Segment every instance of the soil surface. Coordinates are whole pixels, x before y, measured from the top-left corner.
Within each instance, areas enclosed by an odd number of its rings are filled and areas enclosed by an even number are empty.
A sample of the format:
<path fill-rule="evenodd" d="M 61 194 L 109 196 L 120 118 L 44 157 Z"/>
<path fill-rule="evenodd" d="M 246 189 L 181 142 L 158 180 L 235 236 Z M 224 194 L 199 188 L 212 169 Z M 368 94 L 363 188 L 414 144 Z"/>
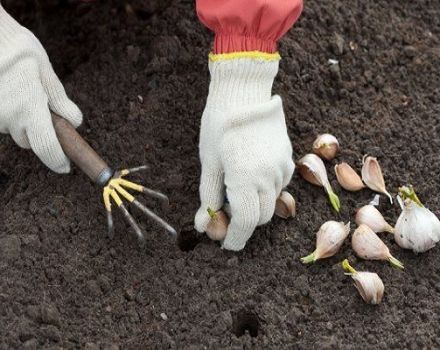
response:
<path fill-rule="evenodd" d="M 218 244 L 193 231 L 193 216 L 198 206 L 199 161 L 197 148 L 200 117 L 203 111 L 209 83 L 207 59 L 212 36 L 196 19 L 193 1 L 176 0 L 168 7 L 159 1 L 142 7 L 141 0 L 125 4 L 121 1 L 92 2 L 58 1 L 41 2 L 37 11 L 32 2 L 5 1 L 4 5 L 40 38 L 71 97 L 79 104 L 86 118 L 80 132 L 115 168 L 151 164 L 151 171 L 133 178 L 170 195 L 172 208 L 167 212 L 159 210 L 181 233 L 177 243 L 133 210 L 147 235 L 147 251 L 139 250 L 133 233 L 118 214 L 114 240 L 106 238 L 106 220 L 100 192 L 77 168 L 64 177 L 47 170 L 30 151 L 19 149 L 8 136 L 0 137 L 0 349 L 9 349 L 282 349 L 439 348 L 438 326 L 440 321 L 440 246 L 420 256 L 399 249 L 389 234 L 382 237 L 394 255 L 406 265 L 403 273 L 382 262 L 365 262 L 355 257 L 348 240 L 336 256 L 307 267 L 298 259 L 314 250 L 315 233 L 324 221 L 335 218 L 322 189 L 308 184 L 296 174 L 288 188 L 298 201 L 298 217 L 285 221 L 275 217 L 271 224 L 258 228 L 244 251 L 237 254 L 220 250 Z M 328 163 L 329 176 L 342 201 L 340 220 L 353 222 L 354 209 L 369 202 L 374 193 L 367 190 L 354 194 L 343 191 L 336 183 L 332 165 L 344 160 L 359 169 L 365 152 L 380 158 L 388 187 L 393 193 L 401 184 L 412 183 L 427 206 L 440 216 L 440 83 L 440 8 L 434 0 L 325 1 L 309 0 L 297 24 L 280 43 L 281 67 L 273 90 L 282 96 L 296 159 L 308 152 L 317 133 L 330 132 L 338 137 L 343 149 L 336 161 Z M 374 307 L 365 305 L 339 264 L 347 256 L 357 269 L 378 272 L 387 287 L 382 305 Z M 382 198 L 380 208 L 391 223 L 396 221 L 400 210 Z M 340 65 L 329 65 L 328 59 L 338 60 Z"/>

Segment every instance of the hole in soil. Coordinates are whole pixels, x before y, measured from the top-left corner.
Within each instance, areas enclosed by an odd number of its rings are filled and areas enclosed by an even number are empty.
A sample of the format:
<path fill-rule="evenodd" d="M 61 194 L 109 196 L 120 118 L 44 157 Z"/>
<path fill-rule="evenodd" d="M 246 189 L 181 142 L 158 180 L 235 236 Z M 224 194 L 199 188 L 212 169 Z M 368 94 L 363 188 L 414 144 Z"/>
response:
<path fill-rule="evenodd" d="M 248 331 L 251 337 L 257 337 L 259 332 L 260 322 L 257 314 L 249 310 L 242 309 L 233 316 L 232 331 L 237 337 L 240 337 L 247 333 Z"/>
<path fill-rule="evenodd" d="M 198 245 L 201 240 L 201 238 L 193 228 L 189 229 L 182 229 L 177 238 L 177 243 L 180 250 L 186 252 L 193 250 Z"/>
<path fill-rule="evenodd" d="M 10 180 L 10 176 L 3 172 L 0 172 L 0 185 L 4 185 L 5 184 Z"/>

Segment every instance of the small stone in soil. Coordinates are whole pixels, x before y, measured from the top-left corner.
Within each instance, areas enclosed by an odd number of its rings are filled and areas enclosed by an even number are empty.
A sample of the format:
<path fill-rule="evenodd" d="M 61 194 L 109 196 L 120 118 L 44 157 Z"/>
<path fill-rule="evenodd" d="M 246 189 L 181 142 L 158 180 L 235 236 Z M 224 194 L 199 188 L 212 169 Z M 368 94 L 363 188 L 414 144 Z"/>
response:
<path fill-rule="evenodd" d="M 86 343 L 84 346 L 84 350 L 99 350 L 99 345 L 98 345 L 94 343 Z"/>
<path fill-rule="evenodd" d="M 136 295 L 135 290 L 134 292 L 133 288 L 127 288 L 125 291 L 124 295 L 127 300 L 130 301 L 134 300 L 134 299 Z"/>
<path fill-rule="evenodd" d="M 41 311 L 39 307 L 34 305 L 29 305 L 26 309 L 26 313 L 29 318 L 34 321 L 36 321 L 40 319 L 41 317 Z"/>
<path fill-rule="evenodd" d="M 87 282 L 88 291 L 89 290 L 92 296 L 97 296 L 101 295 L 101 289 L 96 280 L 91 280 Z"/>
<path fill-rule="evenodd" d="M 89 342 L 85 344 L 84 350 L 100 350 L 99 346 L 98 345 L 94 343 Z"/>
<path fill-rule="evenodd" d="M 226 263 L 228 267 L 233 267 L 238 266 L 239 261 L 238 257 L 235 256 L 233 257 L 229 259 L 228 259 Z"/>
<path fill-rule="evenodd" d="M 104 344 L 101 349 L 104 350 L 119 350 L 120 348 L 118 344 L 114 343 L 109 343 L 111 344 Z"/>
<path fill-rule="evenodd" d="M 50 325 L 46 327 L 41 329 L 41 332 L 43 336 L 47 339 L 57 342 L 61 341 L 61 336 L 60 332 L 57 327 L 53 326 L 54 325 Z"/>
<path fill-rule="evenodd" d="M 333 53 L 337 55 L 342 55 L 344 51 L 344 45 L 345 41 L 343 37 L 339 34 L 338 33 L 334 33 L 334 36 L 331 45 Z"/>
<path fill-rule="evenodd" d="M 28 340 L 23 344 L 22 349 L 25 350 L 36 350 L 38 345 L 38 343 L 37 339 L 33 338 Z"/>
<path fill-rule="evenodd" d="M 132 63 L 136 63 L 138 61 L 140 54 L 140 48 L 132 45 L 128 45 L 130 46 L 127 46 L 127 55 L 129 59 Z"/>
<path fill-rule="evenodd" d="M 0 239 L 0 261 L 4 261 L 8 262 L 13 261 L 19 258 L 21 250 L 21 245 L 20 240 L 17 235 L 10 235 Z"/>
<path fill-rule="evenodd" d="M 41 319 L 43 323 L 49 324 L 57 326 L 60 326 L 61 322 L 60 321 L 60 317 L 59 313 L 57 309 L 54 305 L 45 305 L 41 307 Z"/>
<path fill-rule="evenodd" d="M 101 289 L 104 294 L 110 291 L 111 287 L 110 279 L 106 276 L 104 275 L 100 275 L 98 278 L 98 283 Z"/>
<path fill-rule="evenodd" d="M 161 313 L 160 316 L 164 321 L 167 321 L 168 319 L 167 315 L 165 313 Z"/>

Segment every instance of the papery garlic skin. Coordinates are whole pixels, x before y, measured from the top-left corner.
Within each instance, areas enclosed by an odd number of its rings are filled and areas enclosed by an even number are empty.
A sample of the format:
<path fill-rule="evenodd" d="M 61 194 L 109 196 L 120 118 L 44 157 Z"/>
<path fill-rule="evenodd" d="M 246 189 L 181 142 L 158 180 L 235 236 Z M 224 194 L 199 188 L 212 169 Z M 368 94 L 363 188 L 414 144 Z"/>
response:
<path fill-rule="evenodd" d="M 403 269 L 403 264 L 398 260 L 392 256 L 388 248 L 372 229 L 365 224 L 361 224 L 354 232 L 352 238 L 352 247 L 356 254 L 361 258 L 367 260 L 387 260 L 394 266 L 398 268 Z"/>
<path fill-rule="evenodd" d="M 385 220 L 379 210 L 372 205 L 366 205 L 361 208 L 357 210 L 355 220 L 357 225 L 359 226 L 362 224 L 364 224 L 371 228 L 375 233 L 381 232 L 385 232 L 394 233 L 394 228 L 389 224 Z"/>
<path fill-rule="evenodd" d="M 294 198 L 290 193 L 286 191 L 282 191 L 276 202 L 275 209 L 275 214 L 280 217 L 286 219 L 290 217 L 295 217 L 296 213 L 296 203 Z"/>
<path fill-rule="evenodd" d="M 368 272 L 357 272 L 351 275 L 352 279 L 353 279 L 356 287 L 360 294 L 362 298 L 366 303 L 373 304 L 379 304 L 382 300 L 385 288 L 383 283 L 380 277 L 376 273 Z"/>
<path fill-rule="evenodd" d="M 324 187 L 328 195 L 330 203 L 338 213 L 341 205 L 338 196 L 334 192 L 329 182 L 326 169 L 324 164 L 322 160 L 317 155 L 313 154 L 308 154 L 301 158 L 298 162 L 298 170 L 302 177 L 309 182 L 315 185 Z"/>
<path fill-rule="evenodd" d="M 361 172 L 363 182 L 372 190 L 387 195 L 392 205 L 393 199 L 386 189 L 385 183 L 382 172 L 381 168 L 376 158 L 366 155 L 363 158 L 363 166 Z"/>
<path fill-rule="evenodd" d="M 328 134 L 322 134 L 317 137 L 313 144 L 313 152 L 326 160 L 330 160 L 334 159 L 336 155 L 339 150 L 339 143 L 335 136 Z"/>
<path fill-rule="evenodd" d="M 310 263 L 314 262 L 319 259 L 330 257 L 337 253 L 350 232 L 350 223 L 345 224 L 342 222 L 328 221 L 322 225 L 316 235 L 317 237 L 316 249 L 313 253 L 305 257 L 301 258 L 303 263 Z"/>
<path fill-rule="evenodd" d="M 422 207 L 409 199 L 404 200 L 404 208 L 396 223 L 394 237 L 397 244 L 404 249 L 410 249 L 417 253 L 421 253 L 433 248 L 440 239 L 440 221 L 430 210 L 425 207 Z"/>
<path fill-rule="evenodd" d="M 225 213 L 221 210 L 214 212 L 208 208 L 209 215 L 212 217 L 208 224 L 206 229 L 206 233 L 211 240 L 218 241 L 222 241 L 226 236 L 229 223 L 229 219 Z"/>
<path fill-rule="evenodd" d="M 360 177 L 352 167 L 348 163 L 342 162 L 344 163 L 337 164 L 334 168 L 337 180 L 341 187 L 348 191 L 356 192 L 366 187 L 365 186 L 362 181 Z"/>

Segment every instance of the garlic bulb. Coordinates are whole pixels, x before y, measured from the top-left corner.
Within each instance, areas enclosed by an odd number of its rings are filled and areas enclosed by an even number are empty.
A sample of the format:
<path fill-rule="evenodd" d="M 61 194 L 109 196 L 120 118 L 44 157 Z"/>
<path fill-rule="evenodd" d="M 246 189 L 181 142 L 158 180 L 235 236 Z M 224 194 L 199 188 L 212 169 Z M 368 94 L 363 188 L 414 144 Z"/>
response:
<path fill-rule="evenodd" d="M 296 214 L 296 205 L 295 200 L 292 195 L 288 192 L 286 191 L 282 191 L 276 202 L 275 210 L 275 214 L 280 217 L 286 219 L 290 217 L 294 217 Z"/>
<path fill-rule="evenodd" d="M 336 155 L 339 150 L 339 143 L 335 136 L 328 134 L 322 134 L 317 137 L 313 144 L 313 152 L 326 160 L 330 160 L 334 159 Z"/>
<path fill-rule="evenodd" d="M 350 223 L 345 224 L 342 222 L 328 221 L 322 225 L 317 233 L 317 239 L 316 248 L 314 252 L 305 257 L 301 258 L 302 263 L 312 263 L 319 259 L 330 257 L 336 254 L 342 245 L 344 241 L 349 234 L 350 230 Z"/>
<path fill-rule="evenodd" d="M 380 212 L 372 205 L 366 205 L 361 208 L 357 210 L 355 220 L 357 225 L 359 226 L 362 224 L 364 224 L 371 228 L 375 233 L 380 232 L 385 232 L 394 233 L 394 228 L 386 222 L 384 218 Z"/>
<path fill-rule="evenodd" d="M 430 210 L 423 206 L 412 188 L 404 187 L 399 189 L 400 195 L 404 200 L 404 204 L 402 212 L 397 221 L 395 229 L 394 237 L 397 244 L 404 249 L 411 249 L 416 253 L 424 252 L 434 247 L 436 243 L 440 240 L 440 220 Z"/>
<path fill-rule="evenodd" d="M 355 286 L 359 292 L 362 298 L 366 303 L 371 304 L 379 304 L 382 300 L 385 288 L 383 283 L 380 277 L 376 273 L 368 272 L 359 272 L 354 269 L 349 263 L 346 258 L 342 263 L 342 267 L 347 273 L 354 280 Z"/>
<path fill-rule="evenodd" d="M 317 155 L 313 154 L 308 154 L 302 158 L 298 162 L 298 170 L 302 177 L 309 182 L 315 185 L 324 187 L 328 195 L 330 203 L 338 213 L 340 209 L 340 202 L 338 196 L 334 192 L 329 182 L 325 166 L 323 162 Z"/>
<path fill-rule="evenodd" d="M 361 173 L 362 173 L 362 179 L 367 186 L 374 191 L 387 195 L 392 205 L 393 201 L 392 196 L 387 192 L 382 172 L 381 168 L 376 158 L 366 155 L 363 158 L 363 165 Z"/>
<path fill-rule="evenodd" d="M 344 162 L 334 166 L 335 172 L 338 181 L 342 188 L 348 191 L 354 191 L 352 192 L 358 191 L 366 187 L 365 186 L 362 181 L 360 177 L 356 172 L 351 166 Z"/>
<path fill-rule="evenodd" d="M 376 234 L 373 230 L 366 225 L 362 224 L 354 231 L 352 238 L 352 247 L 356 254 L 361 258 L 367 260 L 387 260 L 395 267 L 402 269 L 404 268 L 403 264 L 398 260 L 391 255 L 388 248 Z"/>
<path fill-rule="evenodd" d="M 226 215 L 222 210 L 215 212 L 208 207 L 208 212 L 211 218 L 210 222 L 208 224 L 206 229 L 206 233 L 210 239 L 217 241 L 223 240 L 226 236 L 229 223 L 229 219 Z"/>

